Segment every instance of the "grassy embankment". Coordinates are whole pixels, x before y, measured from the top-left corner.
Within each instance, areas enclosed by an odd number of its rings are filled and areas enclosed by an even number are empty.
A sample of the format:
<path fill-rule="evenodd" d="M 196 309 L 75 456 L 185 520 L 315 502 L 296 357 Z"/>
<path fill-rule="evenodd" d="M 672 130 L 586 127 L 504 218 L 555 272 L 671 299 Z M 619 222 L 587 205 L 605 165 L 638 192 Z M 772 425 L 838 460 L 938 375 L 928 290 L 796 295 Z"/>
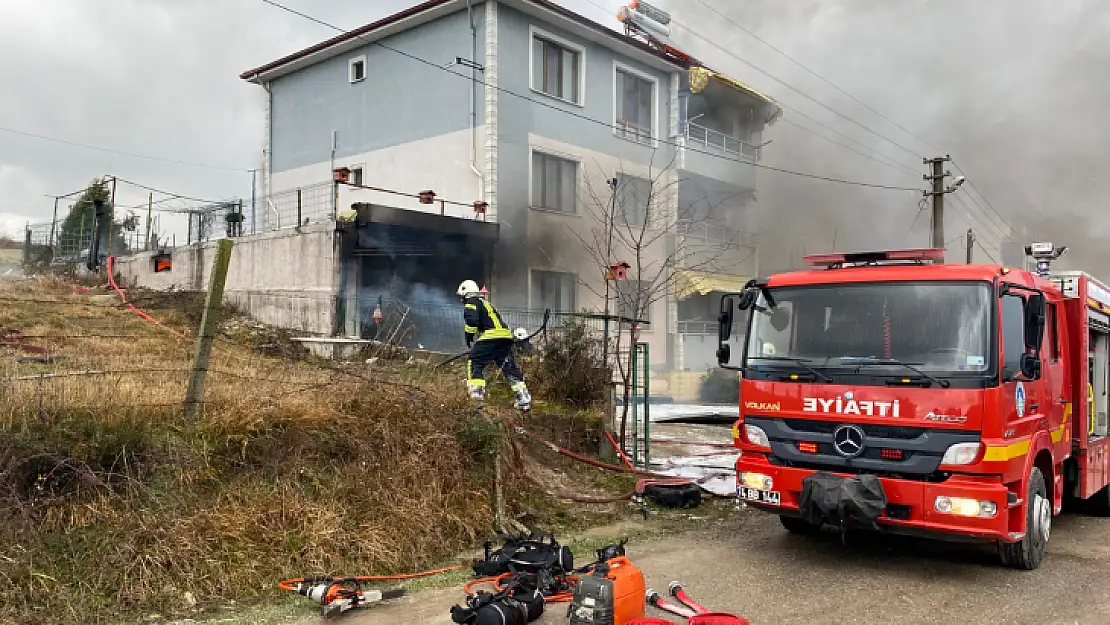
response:
<path fill-rule="evenodd" d="M 446 565 L 462 550 L 479 546 L 492 530 L 493 452 L 507 444 L 496 419 L 512 413 L 494 407 L 479 415 L 463 398 L 460 372 L 436 372 L 425 364 L 384 360 L 337 370 L 306 358 L 286 337 L 233 316 L 225 322 L 212 359 L 202 415 L 187 421 L 181 408 L 201 301 L 196 296 L 133 294 L 132 299 L 185 337 L 145 322 L 108 295 L 74 295 L 66 282 L 41 279 L 0 286 L 0 329 L 22 331 L 27 345 L 44 347 L 54 359 L 32 358 L 24 348 L 0 347 L 0 541 L 0 621 L 27 623 L 129 622 L 201 614 L 229 603 L 274 598 L 277 579 L 310 574 L 388 574 Z M 507 466 L 504 489 L 508 514 L 532 526 L 571 529 L 612 519 L 628 509 L 622 504 L 580 506 L 557 501 L 521 475 L 522 466 Z M 526 465 L 554 488 L 602 494 L 630 490 L 629 480 L 580 468 L 530 445 Z M 581 450 L 596 449 L 597 413 L 541 403 L 527 421 L 528 427 L 561 444 Z M 505 388 L 493 403 L 507 405 Z"/>

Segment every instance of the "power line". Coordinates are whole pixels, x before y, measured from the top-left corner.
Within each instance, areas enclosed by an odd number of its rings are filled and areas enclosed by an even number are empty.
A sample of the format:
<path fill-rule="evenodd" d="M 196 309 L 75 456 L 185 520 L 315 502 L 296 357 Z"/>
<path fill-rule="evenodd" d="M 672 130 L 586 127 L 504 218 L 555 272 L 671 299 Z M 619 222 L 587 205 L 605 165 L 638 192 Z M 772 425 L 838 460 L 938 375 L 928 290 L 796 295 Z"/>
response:
<path fill-rule="evenodd" d="M 490 84 L 481 79 L 463 74 L 441 65 L 377 41 L 369 41 L 368 43 L 463 79 L 472 81 L 506 94 L 551 109 L 560 113 L 612 129 L 617 129 L 616 125 L 589 116 L 560 108 L 550 103 L 542 101 L 506 88 Z M 806 178 L 863 187 L 903 191 L 920 191 L 920 188 L 887 185 L 848 180 L 796 171 L 772 166 L 739 158 L 735 158 L 709 151 L 697 149 L 664 139 L 653 137 L 653 141 L 728 161 L 744 163 L 753 167 Z M 285 6 L 273 0 L 262 0 L 262 2 L 346 34 L 350 32 L 337 26 Z M 363 35 L 355 35 L 355 39 L 363 39 Z"/>
<path fill-rule="evenodd" d="M 973 241 L 977 247 L 978 246 L 995 264 L 1001 264 L 994 255 L 983 246 L 980 241 L 978 237 L 974 237 Z"/>
<path fill-rule="evenodd" d="M 835 145 L 843 148 L 883 165 L 910 175 L 919 176 L 920 172 L 914 170 L 895 161 L 887 159 L 877 152 L 873 155 L 856 149 L 851 146 L 840 143 L 828 137 L 788 119 L 782 119 L 781 121 L 788 123 L 798 128 L 806 131 Z"/>
<path fill-rule="evenodd" d="M 1005 233 L 999 229 L 996 225 L 988 221 L 972 212 L 972 207 L 962 200 L 959 196 L 951 195 L 950 197 L 953 202 L 958 204 L 964 208 L 968 217 L 977 223 L 968 225 L 976 225 L 992 236 L 996 242 L 1000 243 L 1005 237 Z M 981 209 L 976 207 L 980 214 L 986 215 Z"/>
<path fill-rule="evenodd" d="M 777 53 L 834 89 L 914 138 L 937 151 L 942 151 L 941 149 L 922 137 L 914 133 L 905 127 L 841 88 L 780 49 L 737 22 L 712 7 L 703 0 L 696 0 L 701 4 L 737 28 Z"/>
<path fill-rule="evenodd" d="M 211 200 L 193 197 L 163 190 L 139 183 L 112 176 L 117 181 L 153 192 L 168 196 L 172 196 L 172 199 L 185 199 L 210 204 L 218 204 L 227 203 L 227 201 L 223 201 Z"/>
<path fill-rule="evenodd" d="M 242 168 L 234 168 L 179 160 L 130 152 L 75 142 L 0 126 L 0 131 L 13 134 L 86 149 L 143 159 L 177 164 L 187 166 L 219 170 L 242 172 L 249 171 Z"/>
<path fill-rule="evenodd" d="M 987 198 L 974 184 L 969 176 L 959 166 L 954 159 L 949 159 L 953 166 L 960 174 L 964 175 L 970 188 L 980 195 L 1001 222 L 1007 226 L 1011 231 L 1016 233 L 1016 229 L 1006 221 L 1004 217 L 997 211 Z"/>
<path fill-rule="evenodd" d="M 722 46 L 702 35 L 695 29 L 675 20 L 671 22 L 675 24 L 681 26 L 694 36 L 759 72 L 776 82 L 867 132 L 887 142 L 914 157 L 922 157 L 919 153 L 862 124 L 854 119 L 838 111 L 796 87 L 778 78 L 769 72 L 743 58 L 734 52 Z"/>
<path fill-rule="evenodd" d="M 827 124 L 799 110 L 781 102 L 776 102 L 777 105 L 799 117 L 803 118 L 877 155 L 879 162 L 887 163 L 913 173 L 917 175 L 918 171 L 909 168 L 884 155 L 874 148 L 846 134 L 836 130 Z M 860 152 L 830 139 L 811 129 L 801 125 L 789 119 L 783 118 L 783 122 L 793 125 L 801 129 L 859 154 Z M 749 63 L 697 33 L 692 33 L 710 44 L 744 62 Z M 585 0 L 599 8 L 605 8 L 593 0 Z M 755 68 L 775 80 L 776 78 L 764 70 Z M 868 159 L 877 160 L 875 157 L 864 154 Z M 918 157 L 916 153 L 910 152 L 913 156 Z"/>

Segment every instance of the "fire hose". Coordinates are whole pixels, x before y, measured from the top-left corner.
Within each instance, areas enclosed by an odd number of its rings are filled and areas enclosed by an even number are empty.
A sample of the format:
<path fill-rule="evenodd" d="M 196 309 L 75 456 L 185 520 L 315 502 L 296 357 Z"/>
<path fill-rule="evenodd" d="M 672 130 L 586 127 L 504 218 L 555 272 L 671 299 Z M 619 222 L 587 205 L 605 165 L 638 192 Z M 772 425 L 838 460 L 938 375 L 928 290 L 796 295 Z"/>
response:
<path fill-rule="evenodd" d="M 514 339 L 514 344 L 519 343 L 526 343 L 541 333 L 546 332 L 551 313 L 549 308 L 544 311 L 543 321 L 540 328 L 523 339 Z M 448 359 L 435 365 L 437 368 L 443 366 L 469 355 L 470 351 L 468 350 L 455 355 Z"/>

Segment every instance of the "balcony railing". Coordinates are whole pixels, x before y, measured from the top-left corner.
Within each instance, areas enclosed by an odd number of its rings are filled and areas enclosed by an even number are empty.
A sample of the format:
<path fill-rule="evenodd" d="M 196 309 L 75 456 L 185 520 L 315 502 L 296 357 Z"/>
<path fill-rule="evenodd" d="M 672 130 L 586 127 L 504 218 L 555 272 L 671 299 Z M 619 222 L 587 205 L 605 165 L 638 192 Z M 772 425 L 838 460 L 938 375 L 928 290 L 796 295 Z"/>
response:
<path fill-rule="evenodd" d="M 754 234 L 742 231 L 719 224 L 703 221 L 677 220 L 676 225 L 676 233 L 686 237 L 687 242 L 701 242 L 706 244 L 721 245 L 732 247 L 755 247 L 759 238 Z"/>
<path fill-rule="evenodd" d="M 676 322 L 677 326 L 677 333 L 684 335 L 717 335 L 719 326 L 717 321 L 691 320 L 684 321 L 680 320 Z"/>
<path fill-rule="evenodd" d="M 618 120 L 615 125 L 615 129 L 616 135 L 622 138 L 641 143 L 651 144 L 653 137 L 650 129 L 643 128 L 626 121 Z"/>
<path fill-rule="evenodd" d="M 761 158 L 761 148 L 750 144 L 732 136 L 691 122 L 687 122 L 685 135 L 688 143 L 698 144 L 730 154 L 757 161 Z"/>

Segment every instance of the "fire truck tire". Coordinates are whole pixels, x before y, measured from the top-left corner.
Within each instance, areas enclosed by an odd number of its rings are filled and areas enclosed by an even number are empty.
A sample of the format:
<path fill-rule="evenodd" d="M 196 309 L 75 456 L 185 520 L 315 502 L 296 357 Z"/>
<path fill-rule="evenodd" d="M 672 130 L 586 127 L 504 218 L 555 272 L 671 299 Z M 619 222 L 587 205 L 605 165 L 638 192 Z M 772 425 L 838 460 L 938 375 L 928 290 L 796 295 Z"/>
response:
<path fill-rule="evenodd" d="M 1106 517 L 1110 517 L 1110 486 L 1107 486 L 1098 491 L 1087 500 L 1089 504 L 1092 513 L 1098 516 Z"/>
<path fill-rule="evenodd" d="M 822 526 L 811 523 L 802 518 L 790 516 L 781 516 L 780 514 L 779 519 L 781 524 L 788 532 L 801 535 L 813 535 L 818 534 L 821 530 Z"/>
<path fill-rule="evenodd" d="M 1027 519 L 1025 536 L 1020 541 L 1012 543 L 998 542 L 999 555 L 1003 564 L 1017 569 L 1033 570 L 1039 567 L 1044 560 L 1052 522 L 1052 503 L 1049 497 L 1044 477 L 1039 468 L 1033 468 L 1028 481 L 1027 503 L 1026 510 Z"/>

